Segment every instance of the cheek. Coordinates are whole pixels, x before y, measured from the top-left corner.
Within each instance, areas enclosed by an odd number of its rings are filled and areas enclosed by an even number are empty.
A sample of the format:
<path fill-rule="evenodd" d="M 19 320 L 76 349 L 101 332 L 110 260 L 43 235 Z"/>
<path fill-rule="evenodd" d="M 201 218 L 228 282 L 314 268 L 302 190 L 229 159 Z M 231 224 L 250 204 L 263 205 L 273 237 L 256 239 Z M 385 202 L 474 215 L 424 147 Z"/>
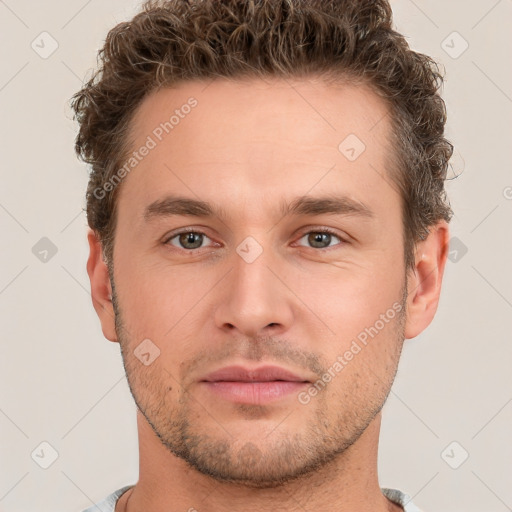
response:
<path fill-rule="evenodd" d="M 180 266 L 173 266 L 160 262 L 156 264 L 147 264 L 142 258 L 138 261 L 134 258 L 126 259 L 118 258 L 115 268 L 116 278 L 116 290 L 124 322 L 127 329 L 133 336 L 161 340 L 177 335 L 194 316 L 194 310 L 199 304 L 202 298 L 216 281 L 211 272 L 191 271 L 192 267 Z"/>
<path fill-rule="evenodd" d="M 403 335 L 401 331 L 400 313 L 391 308 L 388 313 L 376 321 L 368 322 L 364 328 L 353 330 L 354 334 L 338 338 L 335 347 L 331 347 L 327 360 L 331 361 L 328 369 L 322 380 L 331 379 L 330 390 L 333 395 L 338 396 L 342 403 L 351 403 L 356 406 L 371 403 L 380 404 L 389 391 L 395 375 L 403 342 Z"/>
<path fill-rule="evenodd" d="M 345 389 L 357 396 L 375 393 L 387 388 L 395 372 L 403 340 L 400 323 L 402 306 L 401 294 L 403 282 L 396 276 L 391 276 L 375 269 L 367 269 L 365 272 L 340 272 L 337 276 L 325 281 L 322 288 L 322 300 L 317 292 L 309 295 L 311 310 L 316 311 L 330 328 L 325 339 L 319 340 L 317 334 L 311 332 L 311 339 L 316 341 L 313 350 L 322 352 L 322 357 L 328 366 L 328 370 L 333 377 L 331 390 L 336 393 L 341 393 Z"/>
<path fill-rule="evenodd" d="M 326 332 L 341 344 L 345 344 L 349 340 L 356 337 L 361 331 L 374 325 L 388 310 L 392 310 L 388 316 L 394 318 L 397 306 L 400 304 L 403 281 L 395 270 L 387 271 L 384 265 L 378 267 L 370 262 L 364 264 L 357 264 L 352 263 L 344 264 L 342 268 L 331 268 L 318 271 L 314 274 L 303 274 L 297 282 L 294 290 L 306 306 L 304 313 L 306 318 L 311 318 L 315 316 L 327 326 Z"/>

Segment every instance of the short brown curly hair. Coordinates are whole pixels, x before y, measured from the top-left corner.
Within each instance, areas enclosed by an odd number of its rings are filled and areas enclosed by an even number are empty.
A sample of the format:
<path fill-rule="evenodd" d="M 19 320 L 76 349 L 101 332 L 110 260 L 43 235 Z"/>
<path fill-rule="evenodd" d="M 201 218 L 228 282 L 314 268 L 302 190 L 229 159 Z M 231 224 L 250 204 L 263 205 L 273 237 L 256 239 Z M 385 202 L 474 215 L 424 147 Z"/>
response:
<path fill-rule="evenodd" d="M 127 136 L 134 112 L 147 95 L 162 87 L 169 87 L 183 81 L 246 77 L 263 78 L 271 76 L 297 78 L 314 75 L 330 80 L 349 79 L 369 85 L 387 104 L 391 117 L 394 168 L 389 171 L 390 180 L 401 190 L 406 270 L 414 267 L 414 245 L 428 234 L 430 226 L 442 219 L 450 221 L 452 212 L 443 187 L 453 146 L 443 137 L 447 111 L 438 90 L 444 81 L 436 63 L 429 57 L 411 50 L 404 37 L 393 29 L 391 7 L 385 0 L 148 0 L 132 20 L 118 24 L 108 33 L 103 47 L 98 54 L 98 67 L 84 87 L 72 97 L 71 104 L 80 126 L 75 145 L 76 154 L 92 167 L 86 197 L 88 223 L 100 238 L 107 263 L 112 257 L 116 215 L 116 197 L 120 187 L 115 187 L 103 198 L 94 193 L 111 179 L 129 151 Z"/>

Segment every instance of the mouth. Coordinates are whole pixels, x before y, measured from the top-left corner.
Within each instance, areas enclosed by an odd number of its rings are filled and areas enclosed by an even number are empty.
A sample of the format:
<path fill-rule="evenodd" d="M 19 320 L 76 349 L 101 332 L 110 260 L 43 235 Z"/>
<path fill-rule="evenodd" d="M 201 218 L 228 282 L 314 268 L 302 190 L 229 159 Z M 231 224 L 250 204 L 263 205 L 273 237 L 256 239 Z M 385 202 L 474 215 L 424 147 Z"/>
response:
<path fill-rule="evenodd" d="M 275 366 L 266 366 L 254 369 L 249 369 L 239 366 L 231 366 L 214 371 L 199 381 L 209 392 L 221 398 L 235 403 L 261 405 L 282 399 L 293 393 L 297 393 L 311 382 L 303 377 L 283 368 Z"/>

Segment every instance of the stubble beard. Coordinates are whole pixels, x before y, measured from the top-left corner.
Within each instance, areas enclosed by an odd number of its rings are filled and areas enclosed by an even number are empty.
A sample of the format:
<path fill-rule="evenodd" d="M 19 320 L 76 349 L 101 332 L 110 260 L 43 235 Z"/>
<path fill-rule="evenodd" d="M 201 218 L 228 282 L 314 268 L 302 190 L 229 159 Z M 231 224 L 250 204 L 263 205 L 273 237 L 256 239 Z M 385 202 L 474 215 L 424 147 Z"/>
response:
<path fill-rule="evenodd" d="M 378 393 L 365 401 L 354 404 L 354 397 L 342 392 L 337 399 L 329 394 L 327 386 L 316 398 L 314 413 L 304 414 L 309 405 L 298 405 L 292 415 L 301 414 L 306 419 L 298 432 L 286 431 L 286 419 L 276 419 L 276 427 L 271 434 L 257 439 L 237 439 L 229 434 L 229 425 L 225 426 L 219 421 L 210 429 L 207 422 L 216 422 L 188 391 L 177 383 L 167 370 L 157 363 L 146 367 L 132 354 L 137 342 L 130 338 L 125 328 L 113 281 L 111 279 L 116 328 L 130 391 L 139 410 L 167 450 L 184 461 L 193 469 L 220 482 L 225 482 L 260 489 L 277 487 L 287 483 L 308 477 L 331 464 L 357 441 L 383 407 L 395 377 L 404 337 L 404 328 L 406 296 L 402 298 L 402 309 L 395 324 L 396 352 L 392 358 L 394 367 L 388 370 L 385 381 L 379 380 Z M 178 400 L 172 391 L 181 386 Z M 246 411 L 256 411 L 254 406 L 247 406 Z M 220 435 L 211 435 L 212 430 Z M 344 407 L 352 402 L 352 406 Z"/>

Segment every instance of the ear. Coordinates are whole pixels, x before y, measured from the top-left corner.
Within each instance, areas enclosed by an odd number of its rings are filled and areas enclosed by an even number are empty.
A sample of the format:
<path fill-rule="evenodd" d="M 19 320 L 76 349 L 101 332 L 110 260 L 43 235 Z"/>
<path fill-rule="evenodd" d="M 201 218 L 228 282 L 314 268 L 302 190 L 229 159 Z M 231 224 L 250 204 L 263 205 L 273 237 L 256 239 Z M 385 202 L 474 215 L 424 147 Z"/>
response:
<path fill-rule="evenodd" d="M 449 231 L 448 224 L 444 220 L 431 227 L 430 232 L 426 239 L 417 243 L 415 253 L 415 268 L 409 272 L 408 281 L 407 316 L 405 331 L 405 338 L 410 339 L 419 335 L 431 322 L 437 310 L 441 289 L 442 280 L 449 247 Z"/>
<path fill-rule="evenodd" d="M 94 231 L 89 230 L 88 234 L 89 250 L 89 257 L 87 263 L 87 271 L 89 276 L 91 287 L 91 294 L 93 305 L 100 320 L 104 336 L 109 340 L 114 342 L 118 342 L 115 326 L 115 316 L 112 303 L 112 290 L 107 266 L 103 258 L 103 253 L 99 239 Z"/>

